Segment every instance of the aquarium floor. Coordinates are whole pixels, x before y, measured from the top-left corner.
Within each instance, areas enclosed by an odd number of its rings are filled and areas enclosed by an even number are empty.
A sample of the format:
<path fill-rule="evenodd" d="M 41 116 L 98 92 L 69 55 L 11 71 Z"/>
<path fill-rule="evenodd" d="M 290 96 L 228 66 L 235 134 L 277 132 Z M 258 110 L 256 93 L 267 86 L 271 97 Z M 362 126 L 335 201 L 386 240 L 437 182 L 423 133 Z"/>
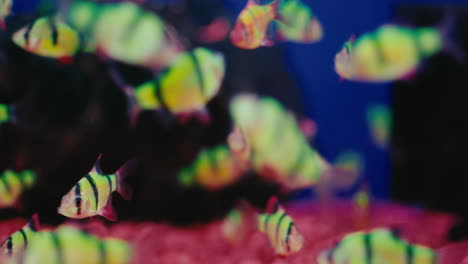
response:
<path fill-rule="evenodd" d="M 412 242 L 419 243 L 436 248 L 443 246 L 447 243 L 445 239 L 446 233 L 455 218 L 446 214 L 405 207 L 395 204 L 381 203 L 372 207 L 370 217 L 366 217 L 364 212 L 354 209 L 350 203 L 340 202 L 326 207 L 308 203 L 298 204 L 287 207 L 287 211 L 295 220 L 298 230 L 303 234 L 305 241 L 303 249 L 298 253 L 286 258 L 276 256 L 264 235 L 255 230 L 255 217 L 253 213 L 248 217 L 247 226 L 240 234 L 238 243 L 229 242 L 221 235 L 221 221 L 186 228 L 174 227 L 166 224 L 154 223 L 121 222 L 108 226 L 99 217 L 84 224 L 86 229 L 99 236 L 111 236 L 127 240 L 135 247 L 135 263 L 149 264 L 154 263 L 180 264 L 203 263 L 231 264 L 290 263 L 316 263 L 316 258 L 319 252 L 330 245 L 344 234 L 360 229 L 387 226 L 399 228 L 405 238 Z M 0 222 L 0 239 L 4 239 L 12 232 L 24 225 L 25 219 L 14 219 Z"/>

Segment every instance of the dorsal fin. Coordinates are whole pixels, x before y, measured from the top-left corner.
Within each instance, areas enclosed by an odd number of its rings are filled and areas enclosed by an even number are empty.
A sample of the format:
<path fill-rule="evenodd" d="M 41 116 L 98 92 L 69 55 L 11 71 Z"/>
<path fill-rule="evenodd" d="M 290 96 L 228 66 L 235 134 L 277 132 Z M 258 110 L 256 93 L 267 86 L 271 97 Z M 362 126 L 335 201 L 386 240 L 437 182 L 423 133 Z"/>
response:
<path fill-rule="evenodd" d="M 278 210 L 280 206 L 278 198 L 276 196 L 272 196 L 270 197 L 265 210 L 265 213 L 269 214 L 273 214 L 274 213 Z"/>
<path fill-rule="evenodd" d="M 27 224 L 27 225 L 31 230 L 36 231 L 40 229 L 40 227 L 38 213 L 35 213 L 31 218 Z"/>
<path fill-rule="evenodd" d="M 102 175 L 103 174 L 102 171 L 100 162 L 102 157 L 102 152 L 98 157 L 94 165 L 92 170 L 96 172 L 97 173 Z"/>

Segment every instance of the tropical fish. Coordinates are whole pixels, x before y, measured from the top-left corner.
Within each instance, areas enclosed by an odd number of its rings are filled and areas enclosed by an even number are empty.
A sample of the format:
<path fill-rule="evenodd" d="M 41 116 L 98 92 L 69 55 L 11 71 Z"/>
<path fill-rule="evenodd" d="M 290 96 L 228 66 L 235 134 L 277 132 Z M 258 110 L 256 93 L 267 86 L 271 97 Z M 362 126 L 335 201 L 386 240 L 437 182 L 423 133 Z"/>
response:
<path fill-rule="evenodd" d="M 335 168 L 339 168 L 343 170 L 347 170 L 352 173 L 356 174 L 361 175 L 363 170 L 364 170 L 364 159 L 361 154 L 353 150 L 347 150 L 342 152 L 337 156 L 335 160 L 334 165 Z"/>
<path fill-rule="evenodd" d="M 21 194 L 26 190 L 31 188 L 36 180 L 36 175 L 33 171 L 29 170 L 25 170 L 21 172 L 16 172 L 12 170 L 5 170 L 0 176 L 0 208 L 8 208 L 14 206 Z"/>
<path fill-rule="evenodd" d="M 71 62 L 71 58 L 79 51 L 81 43 L 79 34 L 68 25 L 53 17 L 41 17 L 30 24 L 20 29 L 13 34 L 12 38 L 14 43 L 25 50 L 29 52 L 40 56 L 59 59 L 57 60 L 67 63 Z"/>
<path fill-rule="evenodd" d="M 232 244 L 236 244 L 241 238 L 246 224 L 245 222 L 245 218 L 244 214 L 241 209 L 237 208 L 233 208 L 227 215 L 224 219 L 221 226 L 222 230 L 222 234 L 225 239 Z"/>
<path fill-rule="evenodd" d="M 204 187 L 209 190 L 217 190 L 237 182 L 246 173 L 247 169 L 230 151 L 229 147 L 225 145 L 219 145 L 212 148 L 203 150 L 198 154 L 194 162 L 189 166 L 184 168 L 179 171 L 179 179 L 180 183 L 187 187 L 197 184 Z"/>
<path fill-rule="evenodd" d="M 45 263 L 50 264 L 80 264 L 84 263 L 91 264 L 97 264 L 101 263 L 112 264 L 127 264 L 131 263 L 132 257 L 132 249 L 128 243 L 122 240 L 110 238 L 100 239 L 77 228 L 69 226 L 63 226 L 54 231 L 45 231 L 36 233 L 33 243 L 29 246 L 21 260 L 16 263 L 27 264 Z"/>
<path fill-rule="evenodd" d="M 203 43 L 212 43 L 221 41 L 227 38 L 230 29 L 230 25 L 229 21 L 225 18 L 221 17 L 214 19 L 209 25 L 203 27 L 198 30 L 197 35 L 198 40 Z"/>
<path fill-rule="evenodd" d="M 9 236 L 0 246 L 0 255 L 5 257 L 14 258 L 18 256 L 24 252 L 33 239 L 34 236 L 37 232 L 39 228 L 39 221 L 36 213 L 25 226 L 20 229 Z"/>
<path fill-rule="evenodd" d="M 337 171 L 321 157 L 319 153 L 309 145 L 307 140 L 300 129 L 294 116 L 284 108 L 278 101 L 270 97 L 260 98 L 252 95 L 245 94 L 235 97 L 230 104 L 230 110 L 238 135 L 236 140 L 231 139 L 229 143 L 233 153 L 251 152 L 249 155 L 253 170 L 267 180 L 272 180 L 282 184 L 285 188 L 292 189 L 310 187 L 318 183 L 325 175 L 334 176 Z M 250 150 L 242 150 L 246 144 Z M 342 181 L 332 177 L 337 183 Z M 238 159 L 244 159 L 243 153 Z M 239 146 L 233 145 L 237 141 Z M 244 136 L 243 140 L 238 137 Z M 353 183 L 355 179 L 350 179 Z"/>
<path fill-rule="evenodd" d="M 371 135 L 375 144 L 380 147 L 384 149 L 388 147 L 391 135 L 392 117 L 391 111 L 389 110 L 388 106 L 380 104 L 376 104 L 370 106 L 367 111 L 367 119 Z"/>
<path fill-rule="evenodd" d="M 0 104 L 0 124 L 9 122 L 14 121 L 14 107 L 10 105 L 6 104 Z"/>
<path fill-rule="evenodd" d="M 432 264 L 437 263 L 437 254 L 433 249 L 420 245 L 410 244 L 402 239 L 393 231 L 385 228 L 378 228 L 368 232 L 358 231 L 345 236 L 333 247 L 321 253 L 318 259 L 318 264 L 358 264 L 362 263 L 375 264 L 398 264 L 402 263 L 413 264 Z"/>
<path fill-rule="evenodd" d="M 4 30 L 6 29 L 6 25 L 5 20 L 11 13 L 11 9 L 13 4 L 13 0 L 0 0 L 0 27 Z"/>
<path fill-rule="evenodd" d="M 390 24 L 379 27 L 375 32 L 366 33 L 356 39 L 352 38 L 346 42 L 340 52 L 335 56 L 335 70 L 342 79 L 367 82 L 383 82 L 401 80 L 409 77 L 416 72 L 424 59 L 431 56 L 445 48 L 457 52 L 455 46 L 451 45 L 445 36 L 446 26 L 441 29 L 434 27 L 430 27 L 412 28 Z"/>
<path fill-rule="evenodd" d="M 280 205 L 276 197 L 271 197 L 268 203 L 266 213 L 258 215 L 258 226 L 259 230 L 267 235 L 271 245 L 275 250 L 278 255 L 286 256 L 298 252 L 302 248 L 304 240 L 302 236 L 298 231 L 293 220 Z"/>
<path fill-rule="evenodd" d="M 322 39 L 323 35 L 323 29 L 321 24 L 317 17 L 313 13 L 310 8 L 299 0 L 283 0 L 280 5 L 278 13 L 281 21 L 276 23 L 277 29 L 277 40 L 305 43 L 313 43 Z"/>
<path fill-rule="evenodd" d="M 254 0 L 248 0 L 246 5 L 239 15 L 235 25 L 230 35 L 231 40 L 234 45 L 240 48 L 247 49 L 255 49 L 261 46 L 272 46 L 274 41 L 267 36 L 267 31 L 270 24 L 274 19 L 278 18 L 278 14 L 279 0 L 274 0 L 271 4 L 265 5 L 260 5 Z"/>
<path fill-rule="evenodd" d="M 88 174 L 78 181 L 68 193 L 62 198 L 61 203 L 58 209 L 58 213 L 71 218 L 81 219 L 98 215 L 101 215 L 109 220 L 114 221 L 118 218 L 113 207 L 111 198 L 114 191 L 117 191 L 125 199 L 130 199 L 131 194 L 129 188 L 123 181 L 127 169 L 129 165 L 128 163 L 124 164 L 115 174 L 103 174 L 100 167 L 100 157 L 99 157 L 92 169 Z"/>
<path fill-rule="evenodd" d="M 224 57 L 219 53 L 214 52 L 205 48 L 197 48 L 192 51 L 181 54 L 167 71 L 153 80 L 136 87 L 133 91 L 129 86 L 125 91 L 135 102 L 132 111 L 132 117 L 135 119 L 140 110 L 154 110 L 165 108 L 176 115 L 182 122 L 192 115 L 197 115 L 204 119 L 208 118 L 205 106 L 219 91 L 225 72 L 225 66 Z"/>
<path fill-rule="evenodd" d="M 102 4 L 90 1 L 75 1 L 68 10 L 66 17 L 68 22 L 81 33 L 85 36 L 88 49 L 92 50 L 92 46 L 103 56 L 129 64 L 141 66 L 157 70 L 163 69 L 171 65 L 176 58 L 182 51 L 183 47 L 174 31 L 169 25 L 165 23 L 155 14 L 144 9 L 135 3 L 127 2 L 108 4 Z"/>

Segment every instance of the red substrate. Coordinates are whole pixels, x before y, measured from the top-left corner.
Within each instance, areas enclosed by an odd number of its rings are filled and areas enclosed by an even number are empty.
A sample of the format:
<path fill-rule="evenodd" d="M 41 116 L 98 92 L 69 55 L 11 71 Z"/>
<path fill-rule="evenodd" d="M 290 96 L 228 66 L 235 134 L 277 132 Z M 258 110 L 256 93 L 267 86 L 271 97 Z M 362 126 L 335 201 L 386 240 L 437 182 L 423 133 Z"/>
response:
<path fill-rule="evenodd" d="M 286 258 L 276 257 L 265 236 L 256 230 L 255 218 L 252 213 L 248 222 L 249 227 L 245 234 L 237 244 L 233 245 L 224 239 L 221 232 L 221 220 L 204 225 L 188 228 L 181 228 L 159 223 L 144 223 L 120 222 L 106 228 L 102 219 L 96 218 L 86 223 L 84 227 L 98 236 L 110 236 L 127 240 L 134 246 L 136 252 L 135 263 L 142 263 L 146 264 L 155 263 L 180 264 L 203 263 L 233 264 L 288 263 L 316 263 L 315 259 L 318 253 L 345 234 L 360 229 L 387 226 L 394 226 L 399 228 L 405 238 L 412 242 L 421 244 L 436 248 L 440 248 L 446 244 L 445 237 L 448 229 L 455 219 L 451 215 L 414 209 L 396 205 L 383 203 L 373 207 L 370 218 L 359 217 L 356 210 L 348 203 L 342 202 L 326 209 L 313 204 L 298 204 L 287 207 L 287 211 L 295 220 L 298 229 L 305 239 L 304 248 L 298 253 Z M 9 234 L 22 226 L 25 220 L 16 219 L 2 222 L 0 226 L 0 239 L 5 239 Z"/>

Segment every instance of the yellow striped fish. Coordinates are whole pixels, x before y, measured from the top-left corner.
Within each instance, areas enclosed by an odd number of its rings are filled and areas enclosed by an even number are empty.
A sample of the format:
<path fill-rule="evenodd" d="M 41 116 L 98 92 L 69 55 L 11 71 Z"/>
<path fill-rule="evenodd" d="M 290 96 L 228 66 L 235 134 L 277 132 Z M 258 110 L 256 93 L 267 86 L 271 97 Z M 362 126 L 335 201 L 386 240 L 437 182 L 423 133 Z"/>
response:
<path fill-rule="evenodd" d="M 69 226 L 63 226 L 54 231 L 40 232 L 36 233 L 34 240 L 25 252 L 24 256 L 16 263 L 19 264 L 36 264 L 38 263 L 57 264 L 127 264 L 131 263 L 132 257 L 132 249 L 128 243 L 122 240 L 110 238 L 100 239 L 79 229 Z"/>
<path fill-rule="evenodd" d="M 349 80 L 368 82 L 383 82 L 401 80 L 409 77 L 416 72 L 423 59 L 430 57 L 444 48 L 449 45 L 442 31 L 437 28 L 428 27 L 418 28 L 412 28 L 389 24 L 383 26 L 372 32 L 366 33 L 354 40 L 354 38 L 345 43 L 342 49 L 335 57 L 335 70 L 341 78 Z"/>
<path fill-rule="evenodd" d="M 197 184 L 209 190 L 217 190 L 237 182 L 246 172 L 247 168 L 231 153 L 229 147 L 225 145 L 220 145 L 209 149 L 202 150 L 197 156 L 191 165 L 180 170 L 179 175 L 179 182 L 188 187 Z"/>
<path fill-rule="evenodd" d="M 230 35 L 231 40 L 234 45 L 240 48 L 247 49 L 255 49 L 261 46 L 269 46 L 273 45 L 272 40 L 267 37 L 267 29 L 271 22 L 278 17 L 278 12 L 279 0 L 275 0 L 269 5 L 258 5 L 255 0 L 248 0 L 246 5 L 239 15 L 235 25 Z"/>
<path fill-rule="evenodd" d="M 14 258 L 18 256 L 23 253 L 23 251 L 27 249 L 28 245 L 30 244 L 39 228 L 38 214 L 35 214 L 27 224 L 23 227 L 9 236 L 0 246 L 0 255 L 6 257 L 10 258 Z"/>
<path fill-rule="evenodd" d="M 236 126 L 244 137 L 246 143 L 250 149 L 250 158 L 254 171 L 258 173 L 263 177 L 269 180 L 273 180 L 278 182 L 290 189 L 295 189 L 309 187 L 315 185 L 331 166 L 311 147 L 298 126 L 295 118 L 291 113 L 284 109 L 280 103 L 271 97 L 261 98 L 252 95 L 244 94 L 234 98 L 230 105 L 230 112 Z M 235 151 L 235 146 L 230 147 Z"/>
<path fill-rule="evenodd" d="M 293 220 L 280 205 L 276 197 L 271 197 L 267 206 L 267 212 L 258 216 L 258 226 L 259 230 L 267 235 L 271 245 L 275 250 L 278 255 L 285 256 L 298 252 L 302 248 L 304 240 L 302 236 L 298 231 Z"/>
<path fill-rule="evenodd" d="M 11 9 L 13 4 L 13 0 L 0 0 L 0 29 L 1 27 L 4 31 L 6 29 L 6 25 L 5 20 L 11 13 Z"/>
<path fill-rule="evenodd" d="M 75 1 L 66 14 L 67 21 L 81 33 L 85 36 L 88 47 L 94 46 L 101 55 L 113 59 L 129 64 L 147 67 L 157 70 L 165 68 L 171 65 L 177 56 L 182 52 L 183 48 L 173 30 L 166 24 L 155 14 L 146 10 L 134 3 L 126 2 L 107 4 L 102 4 L 90 1 Z"/>
<path fill-rule="evenodd" d="M 370 264 L 433 264 L 438 263 L 436 252 L 429 248 L 421 245 L 411 244 L 403 240 L 391 230 L 384 228 L 380 228 L 367 232 L 360 231 L 348 234 L 342 239 L 332 248 L 322 252 L 318 258 L 318 264 L 359 264 L 363 263 Z"/>
<path fill-rule="evenodd" d="M 14 206 L 18 199 L 24 191 L 31 188 L 36 180 L 36 175 L 33 171 L 29 170 L 25 170 L 19 173 L 12 170 L 5 170 L 0 176 L 0 208 L 8 208 Z"/>
<path fill-rule="evenodd" d="M 22 28 L 13 34 L 12 38 L 14 43 L 28 52 L 44 57 L 55 58 L 64 63 L 71 63 L 71 58 L 80 50 L 80 39 L 79 35 L 76 31 L 66 24 L 53 17 L 43 17 L 36 20 L 32 23 Z"/>
<path fill-rule="evenodd" d="M 126 164 L 114 174 L 103 174 L 100 168 L 100 158 L 98 158 L 95 165 L 89 173 L 77 182 L 69 192 L 64 196 L 58 209 L 58 213 L 68 217 L 80 219 L 100 215 L 114 222 L 117 218 L 117 216 L 111 202 L 112 193 L 116 191 L 126 199 L 130 199 L 131 194 L 128 186 L 124 186 L 123 179 L 127 165 Z"/>
<path fill-rule="evenodd" d="M 167 71 L 157 78 L 141 85 L 132 90 L 126 90 L 126 92 L 136 103 L 132 112 L 132 119 L 135 120 L 140 110 L 153 110 L 165 108 L 176 115 L 182 122 L 192 115 L 198 115 L 200 118 L 207 119 L 207 113 L 205 109 L 206 103 L 212 99 L 218 92 L 224 77 L 225 71 L 225 66 L 224 57 L 219 53 L 214 52 L 205 48 L 197 48 L 192 51 L 181 54 L 174 63 Z"/>
<path fill-rule="evenodd" d="M 278 12 L 282 22 L 277 22 L 277 39 L 284 41 L 290 41 L 304 43 L 313 43 L 322 39 L 323 35 L 323 31 L 321 23 L 308 6 L 303 3 L 299 0 L 283 0 L 279 8 Z"/>

